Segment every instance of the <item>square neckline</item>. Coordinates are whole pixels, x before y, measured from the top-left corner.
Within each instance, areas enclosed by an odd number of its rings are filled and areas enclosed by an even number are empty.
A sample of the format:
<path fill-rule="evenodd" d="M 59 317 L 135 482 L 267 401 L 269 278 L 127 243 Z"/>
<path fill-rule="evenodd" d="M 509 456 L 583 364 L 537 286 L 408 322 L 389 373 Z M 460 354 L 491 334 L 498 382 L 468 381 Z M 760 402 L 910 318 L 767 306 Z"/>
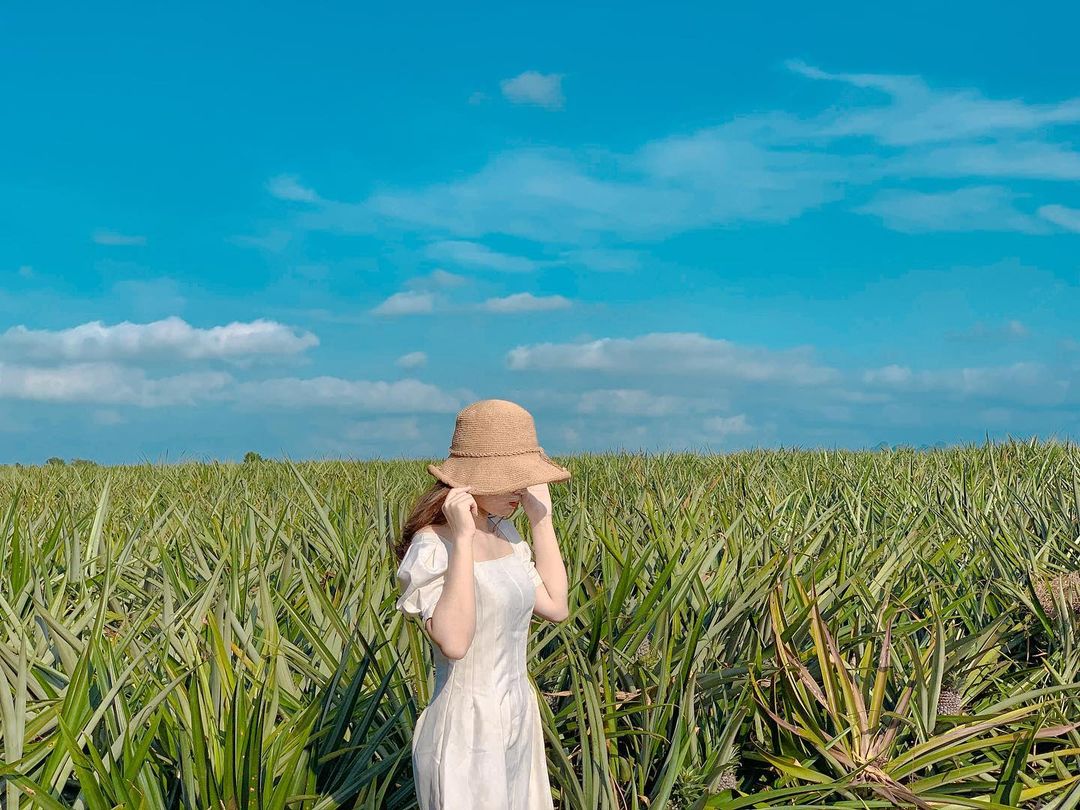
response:
<path fill-rule="evenodd" d="M 516 549 L 513 541 L 500 530 L 501 522 L 496 525 L 496 530 L 507 542 L 511 544 L 511 549 L 509 553 L 498 557 L 481 560 L 474 560 L 472 564 L 477 565 L 493 562 L 516 556 Z M 444 540 L 438 533 L 430 529 L 424 529 L 423 531 L 433 534 L 438 540 Z"/>

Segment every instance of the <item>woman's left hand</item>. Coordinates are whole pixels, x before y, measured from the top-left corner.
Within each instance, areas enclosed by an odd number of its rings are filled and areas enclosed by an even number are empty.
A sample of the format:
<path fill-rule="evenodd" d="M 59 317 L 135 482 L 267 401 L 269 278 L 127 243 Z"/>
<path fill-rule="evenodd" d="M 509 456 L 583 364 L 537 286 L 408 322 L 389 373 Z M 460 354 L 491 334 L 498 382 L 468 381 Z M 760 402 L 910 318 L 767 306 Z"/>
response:
<path fill-rule="evenodd" d="M 531 523 L 535 523 L 550 515 L 552 510 L 549 488 L 547 483 L 533 484 L 526 488 L 522 500 L 522 507 Z"/>

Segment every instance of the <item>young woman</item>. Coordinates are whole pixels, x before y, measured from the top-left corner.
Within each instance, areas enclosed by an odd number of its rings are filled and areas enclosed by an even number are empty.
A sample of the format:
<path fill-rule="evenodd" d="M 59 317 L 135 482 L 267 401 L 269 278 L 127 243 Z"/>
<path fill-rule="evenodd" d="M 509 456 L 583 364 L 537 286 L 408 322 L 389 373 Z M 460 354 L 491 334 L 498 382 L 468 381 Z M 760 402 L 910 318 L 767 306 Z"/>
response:
<path fill-rule="evenodd" d="M 549 460 L 538 443 L 533 419 L 526 409 L 506 400 L 492 399 L 473 403 L 458 414 L 448 459 L 427 469 L 438 480 L 416 503 L 403 529 L 397 573 L 401 594 L 396 608 L 419 620 L 431 641 L 435 668 L 435 695 L 418 717 L 412 744 L 412 762 L 419 810 L 553 810 L 537 696 L 526 671 L 526 647 L 531 615 L 558 622 L 568 616 L 567 575 L 553 528 L 548 483 L 568 480 L 571 472 Z M 520 505 L 531 523 L 536 559 L 509 518 Z"/>

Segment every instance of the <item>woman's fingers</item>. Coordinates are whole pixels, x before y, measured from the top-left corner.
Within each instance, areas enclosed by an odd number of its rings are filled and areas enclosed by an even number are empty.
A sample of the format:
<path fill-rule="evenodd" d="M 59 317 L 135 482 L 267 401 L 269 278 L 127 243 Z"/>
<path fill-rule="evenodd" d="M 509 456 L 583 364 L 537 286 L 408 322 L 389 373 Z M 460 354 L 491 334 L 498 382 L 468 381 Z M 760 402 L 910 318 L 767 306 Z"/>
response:
<path fill-rule="evenodd" d="M 460 502 L 465 502 L 470 513 L 474 516 L 478 514 L 478 508 L 474 498 L 470 493 L 471 485 L 452 488 L 446 497 L 445 502 L 450 503 L 455 505 Z"/>

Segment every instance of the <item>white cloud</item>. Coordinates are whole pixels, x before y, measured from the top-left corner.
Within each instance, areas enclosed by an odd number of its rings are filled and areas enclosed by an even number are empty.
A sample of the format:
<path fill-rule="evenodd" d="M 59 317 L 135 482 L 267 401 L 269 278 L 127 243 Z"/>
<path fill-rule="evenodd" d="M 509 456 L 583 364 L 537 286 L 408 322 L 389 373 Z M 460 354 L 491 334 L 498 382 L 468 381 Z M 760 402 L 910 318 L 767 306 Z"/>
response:
<path fill-rule="evenodd" d="M 432 311 L 434 307 L 434 298 L 431 293 L 415 291 L 402 291 L 392 295 L 371 310 L 372 314 L 390 316 L 427 313 Z"/>
<path fill-rule="evenodd" d="M 536 296 L 527 292 L 523 292 L 497 298 L 489 298 L 477 307 L 482 310 L 495 313 L 513 313 L 533 311 L 544 311 L 569 308 L 572 304 L 570 300 L 560 295 Z"/>
<path fill-rule="evenodd" d="M 784 222 L 811 208 L 842 197 L 843 187 L 861 167 L 857 155 L 842 159 L 804 142 L 802 148 L 791 149 L 789 145 L 791 122 L 786 116 L 760 116 L 734 120 L 730 123 L 700 130 L 690 135 L 673 136 L 646 144 L 632 157 L 632 164 L 656 185 L 668 190 L 678 190 L 679 220 L 692 222 L 692 214 L 700 217 L 699 225 L 738 221 L 761 221 Z"/>
<path fill-rule="evenodd" d="M 329 376 L 311 378 L 283 378 L 244 382 L 237 385 L 232 398 L 239 404 L 252 408 L 278 407 L 283 408 L 299 408 L 320 407 L 360 409 L 378 412 L 454 412 L 462 407 L 460 398 L 443 391 L 436 386 L 411 379 L 390 382 L 382 381 L 352 380 Z"/>
<path fill-rule="evenodd" d="M 412 277 L 404 281 L 405 286 L 422 290 L 429 288 L 449 288 L 462 286 L 472 281 L 470 277 L 449 272 L 441 268 L 437 268 L 430 273 L 424 275 Z"/>
<path fill-rule="evenodd" d="M 781 351 L 739 345 L 723 339 L 712 339 L 698 333 L 651 333 L 634 338 L 606 338 L 580 343 L 546 343 L 514 348 L 507 355 L 507 367 L 516 370 L 573 370 L 646 374 L 712 375 L 745 382 L 772 382 L 812 386 L 833 381 L 839 378 L 839 371 L 814 363 L 812 349 L 802 347 Z"/>
<path fill-rule="evenodd" d="M 1069 208 L 1061 205 L 1043 205 L 1036 211 L 1042 218 L 1059 226 L 1067 230 L 1080 233 L 1080 209 Z"/>
<path fill-rule="evenodd" d="M 510 272 L 529 272 L 538 268 L 538 263 L 528 258 L 497 252 L 480 243 L 457 240 L 446 240 L 433 243 L 426 248 L 426 255 L 432 258 L 465 267 L 488 269 Z"/>
<path fill-rule="evenodd" d="M 187 299 L 182 286 L 174 279 L 167 277 L 154 278 L 120 279 L 112 285 L 111 296 L 116 303 L 120 304 L 123 310 L 147 320 L 158 318 L 169 313 L 181 312 L 187 306 Z"/>
<path fill-rule="evenodd" d="M 415 417 L 401 418 L 386 417 L 356 422 L 346 427 L 344 434 L 347 440 L 363 444 L 381 444 L 388 440 L 406 441 L 415 440 L 421 438 L 421 433 L 418 421 Z"/>
<path fill-rule="evenodd" d="M 905 177 L 964 177 L 1037 179 L 1066 181 L 1080 179 L 1080 154 L 1065 145 L 1032 140 L 1010 139 L 992 143 L 964 142 L 910 150 L 883 163 L 877 171 L 883 175 Z"/>
<path fill-rule="evenodd" d="M 133 405 L 146 408 L 196 404 L 202 401 L 218 397 L 234 380 L 228 373 L 213 371 L 195 372 L 152 379 L 141 369 L 109 363 L 84 363 L 47 367 L 0 363 L 0 399 L 9 399 L 61 403 L 86 403 L 120 405 Z"/>
<path fill-rule="evenodd" d="M 451 394 L 436 386 L 413 379 L 394 381 L 353 380 L 330 376 L 307 378 L 288 377 L 241 381 L 223 371 L 203 371 L 153 378 L 140 368 L 112 363 L 74 363 L 49 367 L 0 363 L 0 399 L 43 402 L 157 408 L 229 403 L 243 410 L 329 408 L 391 413 L 453 413 L 462 407 L 462 393 Z M 96 412 L 94 418 L 97 424 L 116 424 L 123 418 L 113 410 Z"/>
<path fill-rule="evenodd" d="M 896 364 L 892 364 L 880 368 L 867 370 L 862 375 L 863 382 L 893 386 L 901 386 L 909 384 L 913 378 L 913 374 L 910 368 Z"/>
<path fill-rule="evenodd" d="M 219 360 L 237 361 L 262 356 L 282 356 L 299 354 L 318 344 L 318 338 L 309 332 L 299 331 L 273 321 L 261 319 L 250 322 L 236 322 L 209 328 L 195 328 L 179 317 L 172 316 L 158 321 L 140 324 L 125 321 L 112 326 L 96 321 L 61 330 L 33 330 L 21 325 L 10 328 L 0 336 L 0 354 L 38 360 L 82 361 Z"/>
<path fill-rule="evenodd" d="M 464 276 L 446 271 L 438 267 L 430 273 L 428 277 L 433 284 L 445 287 L 459 286 L 466 283 L 469 280 Z"/>
<path fill-rule="evenodd" d="M 795 72 L 812 79 L 836 81 L 880 92 L 888 96 L 888 103 L 872 106 L 868 109 L 850 108 L 830 112 L 819 119 L 819 134 L 826 137 L 871 136 L 885 144 L 903 146 L 923 143 L 975 138 L 986 135 L 1028 131 L 1057 124 L 1080 123 L 1080 97 L 1053 104 L 1029 104 L 1015 99 L 1001 100 L 989 99 L 971 89 L 945 90 L 930 88 L 919 75 L 829 73 L 794 59 L 786 64 Z"/>
<path fill-rule="evenodd" d="M 118 411 L 111 409 L 99 409 L 94 411 L 91 417 L 94 424 L 102 426 L 114 426 L 125 422 L 123 415 Z"/>
<path fill-rule="evenodd" d="M 237 235 L 230 238 L 233 243 L 241 246 L 250 247 L 274 253 L 279 253 L 288 245 L 292 238 L 292 234 L 288 231 L 283 229 L 273 229 L 263 235 Z"/>
<path fill-rule="evenodd" d="M 980 230 L 1015 231 L 1033 234 L 1045 233 L 1049 230 L 1045 222 L 1018 209 L 1014 203 L 1020 195 L 998 186 L 977 186 L 950 191 L 927 193 L 909 190 L 886 190 L 879 193 L 868 203 L 854 210 L 858 212 L 879 216 L 887 228 L 908 233 L 918 233 L 938 231 L 971 231 Z"/>
<path fill-rule="evenodd" d="M 1029 330 L 1022 322 L 1016 319 L 1012 319 L 998 326 L 988 325 L 982 321 L 978 321 L 965 331 L 951 331 L 946 333 L 947 338 L 959 340 L 983 341 L 1002 339 L 1008 340 L 1012 339 L 1025 338 L 1029 336 Z"/>
<path fill-rule="evenodd" d="M 636 270 L 641 266 L 641 257 L 637 251 L 620 249 L 587 248 L 562 252 L 562 259 L 565 263 L 580 265 L 597 272 L 628 272 Z"/>
<path fill-rule="evenodd" d="M 432 186 L 419 192 L 383 192 L 371 197 L 369 204 L 373 213 L 407 224 L 473 236 L 499 232 L 540 241 L 576 241 L 583 233 L 600 231 L 633 232 L 662 220 L 672 204 L 647 188 L 598 180 L 588 176 L 567 157 L 541 150 L 522 150 L 497 156 L 477 173 L 457 182 Z M 637 212 L 647 208 L 656 219 L 639 222 Z"/>
<path fill-rule="evenodd" d="M 295 175 L 283 174 L 271 178 L 267 184 L 267 189 L 272 196 L 282 200 L 299 202 L 314 203 L 320 200 L 319 195 L 312 189 L 302 185 Z"/>
<path fill-rule="evenodd" d="M 96 244 L 112 246 L 129 246 L 142 245 L 146 244 L 146 237 L 141 235 L 127 235 L 114 231 L 103 229 L 98 229 L 92 234 L 92 239 Z"/>
<path fill-rule="evenodd" d="M 426 365 L 428 357 L 426 353 L 422 351 L 414 351 L 401 356 L 396 360 L 396 365 L 403 368 L 416 368 Z"/>
<path fill-rule="evenodd" d="M 702 426 L 705 432 L 711 436 L 723 437 L 733 435 L 740 435 L 752 432 L 753 428 L 748 421 L 746 415 L 741 413 L 733 416 L 715 416 L 705 418 L 702 422 Z"/>
<path fill-rule="evenodd" d="M 1080 98 L 1044 104 L 986 98 L 975 90 L 935 90 L 917 76 L 829 72 L 794 60 L 788 66 L 802 77 L 839 82 L 868 91 L 862 97 L 802 117 L 779 110 L 749 113 L 720 124 L 653 140 L 621 154 L 597 149 L 516 148 L 494 156 L 484 165 L 462 177 L 420 188 L 383 190 L 356 204 L 324 200 L 297 220 L 300 227 L 372 234 L 388 226 L 455 237 L 446 243 L 471 250 L 473 266 L 512 269 L 550 263 L 503 255 L 469 240 L 503 233 L 565 248 L 603 248 L 605 238 L 652 240 L 691 230 L 744 222 L 784 223 L 818 207 L 856 196 L 886 180 L 902 181 L 907 189 L 889 191 L 859 210 L 879 213 L 890 226 L 913 233 L 931 230 L 1010 230 L 1034 234 L 1053 233 L 1046 220 L 1015 209 L 1013 192 L 999 185 L 931 191 L 916 185 L 922 179 L 957 178 L 1075 180 L 1080 178 L 1080 153 L 1069 140 L 1052 140 L 1052 127 L 1080 123 Z M 945 217 L 919 215 L 923 205 L 945 209 Z M 1049 206 L 1048 217 L 1061 214 Z"/>
<path fill-rule="evenodd" d="M 513 103 L 536 105 L 552 110 L 557 110 L 563 108 L 564 98 L 561 85 L 563 74 L 544 74 L 534 71 L 527 71 L 509 79 L 505 79 L 500 82 L 500 88 L 505 98 Z"/>
<path fill-rule="evenodd" d="M 971 367 L 914 371 L 909 367 L 896 364 L 864 371 L 862 375 L 863 382 L 872 386 L 880 386 L 908 393 L 943 393 L 966 397 L 1001 397 L 1035 403 L 1056 403 L 1062 401 L 1069 389 L 1069 382 L 1043 364 L 1034 362 L 1017 362 L 1006 366 L 992 367 Z"/>
<path fill-rule="evenodd" d="M 357 227 L 366 231 L 371 215 L 426 229 L 433 228 L 467 236 L 501 233 L 544 242 L 580 242 L 600 233 L 628 238 L 658 238 L 689 229 L 739 221 L 786 222 L 811 207 L 839 198 L 849 161 L 771 150 L 754 142 L 751 134 L 745 142 L 730 142 L 726 139 L 744 137 L 733 132 L 713 131 L 699 135 L 694 144 L 683 138 L 654 142 L 625 161 L 633 173 L 615 180 L 599 176 L 567 154 L 551 150 L 524 149 L 499 155 L 477 173 L 458 182 L 432 186 L 419 192 L 383 192 L 371 197 L 362 213 L 353 208 Z M 334 229 L 353 230 L 352 220 L 335 218 L 329 211 L 321 223 Z"/>
<path fill-rule="evenodd" d="M 667 394 L 655 394 L 649 391 L 640 389 L 612 388 L 592 390 L 582 393 L 576 407 L 576 412 L 584 414 L 611 414 L 654 417 L 669 416 L 685 412 L 690 405 L 684 397 Z"/>

